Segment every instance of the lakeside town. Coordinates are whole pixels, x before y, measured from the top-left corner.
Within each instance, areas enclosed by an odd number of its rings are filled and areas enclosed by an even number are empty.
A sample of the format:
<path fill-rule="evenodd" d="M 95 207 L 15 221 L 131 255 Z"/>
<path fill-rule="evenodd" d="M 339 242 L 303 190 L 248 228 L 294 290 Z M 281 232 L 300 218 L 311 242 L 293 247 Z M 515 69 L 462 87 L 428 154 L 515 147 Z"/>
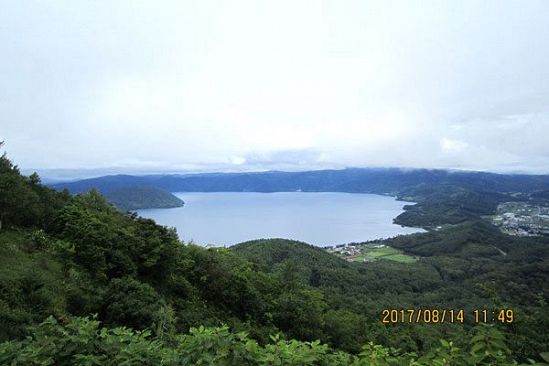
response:
<path fill-rule="evenodd" d="M 522 202 L 506 202 L 498 205 L 496 215 L 492 216 L 492 220 L 493 224 L 499 227 L 501 231 L 510 235 L 525 236 L 549 235 L 549 206 L 532 205 Z"/>

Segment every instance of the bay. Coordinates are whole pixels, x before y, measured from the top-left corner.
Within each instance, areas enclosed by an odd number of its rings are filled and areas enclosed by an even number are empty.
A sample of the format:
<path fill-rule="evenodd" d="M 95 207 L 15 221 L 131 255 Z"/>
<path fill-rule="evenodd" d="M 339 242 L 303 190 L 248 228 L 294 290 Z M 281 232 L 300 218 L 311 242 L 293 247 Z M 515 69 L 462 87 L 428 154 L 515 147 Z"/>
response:
<path fill-rule="evenodd" d="M 302 241 L 318 246 L 324 246 L 372 240 L 423 231 L 423 229 L 404 227 L 392 223 L 393 218 L 403 212 L 403 206 L 411 203 L 396 200 L 394 197 L 370 194 L 325 192 L 288 192 L 266 193 L 242 192 L 223 192 L 207 193 L 183 192 L 174 194 L 186 202 L 183 207 L 168 209 L 146 209 L 136 211 L 140 216 L 153 219 L 160 224 L 176 228 L 180 238 L 187 242 L 192 240 L 196 244 L 203 245 L 226 246 L 249 240 L 265 238 L 282 238 Z"/>

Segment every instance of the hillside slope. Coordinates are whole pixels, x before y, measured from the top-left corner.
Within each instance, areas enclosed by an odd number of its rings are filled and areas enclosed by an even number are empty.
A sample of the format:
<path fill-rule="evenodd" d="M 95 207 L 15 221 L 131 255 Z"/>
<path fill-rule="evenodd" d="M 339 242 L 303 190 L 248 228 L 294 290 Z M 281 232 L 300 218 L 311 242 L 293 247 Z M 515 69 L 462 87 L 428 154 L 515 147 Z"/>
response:
<path fill-rule="evenodd" d="M 201 247 L 182 243 L 174 231 L 131 213 L 120 213 L 96 191 L 74 196 L 41 186 L 38 176 L 24 177 L 6 157 L 0 158 L 0 282 L 0 357 L 0 363 L 19 365 L 47 363 L 68 366 L 88 359 L 100 364 L 138 363 L 184 365 L 203 363 L 258 365 L 279 364 L 314 365 L 363 365 L 373 357 L 382 365 L 408 364 L 422 355 L 418 365 L 429 365 L 444 359 L 449 349 L 440 339 L 453 342 L 453 357 L 472 360 L 468 364 L 513 364 L 512 359 L 540 359 L 539 352 L 549 348 L 547 302 L 549 298 L 549 261 L 546 240 L 493 236 L 490 230 L 474 222 L 465 223 L 435 232 L 402 237 L 385 243 L 420 253 L 424 257 L 413 263 L 399 263 L 381 260 L 374 263 L 349 263 L 304 243 L 277 239 L 247 242 L 230 249 Z M 462 308 L 467 314 L 464 324 L 383 324 L 380 319 L 383 309 Z M 475 327 L 471 311 L 478 306 L 490 308 L 511 308 L 517 316 L 515 323 L 495 323 L 492 327 Z M 493 250 L 492 244 L 509 254 Z M 473 335 L 479 344 L 469 342 Z"/>

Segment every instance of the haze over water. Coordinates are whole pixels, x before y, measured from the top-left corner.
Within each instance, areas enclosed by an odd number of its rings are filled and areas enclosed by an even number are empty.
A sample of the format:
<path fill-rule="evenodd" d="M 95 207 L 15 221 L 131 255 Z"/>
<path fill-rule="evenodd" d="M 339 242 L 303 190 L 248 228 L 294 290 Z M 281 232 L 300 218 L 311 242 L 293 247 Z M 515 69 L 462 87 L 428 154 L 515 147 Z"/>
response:
<path fill-rule="evenodd" d="M 317 193 L 299 192 L 255 193 L 249 192 L 218 192 L 214 193 L 174 193 L 186 203 L 184 207 L 169 209 L 149 209 L 136 211 L 141 216 L 154 219 L 159 224 L 175 227 L 181 239 L 185 241 L 193 240 L 197 244 L 204 245 L 227 246 L 249 240 L 264 238 L 283 238 L 303 241 L 313 245 L 322 246 L 364 241 L 423 231 L 422 229 L 402 227 L 392 223 L 393 218 L 403 212 L 403 206 L 410 203 L 396 200 L 392 197 L 368 194 L 321 192 Z"/>

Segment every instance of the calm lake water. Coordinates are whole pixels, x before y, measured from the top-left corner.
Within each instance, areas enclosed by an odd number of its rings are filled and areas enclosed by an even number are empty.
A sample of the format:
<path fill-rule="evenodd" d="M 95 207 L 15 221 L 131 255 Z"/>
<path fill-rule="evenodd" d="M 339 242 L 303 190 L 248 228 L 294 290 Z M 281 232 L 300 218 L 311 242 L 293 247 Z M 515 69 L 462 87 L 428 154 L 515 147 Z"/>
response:
<path fill-rule="evenodd" d="M 175 227 L 181 239 L 185 241 L 193 240 L 196 244 L 207 245 L 226 246 L 253 239 L 268 238 L 285 238 L 303 241 L 318 246 L 322 246 L 364 241 L 423 231 L 422 229 L 401 227 L 392 223 L 393 218 L 400 214 L 404 205 L 409 203 L 396 200 L 392 197 L 368 194 L 322 192 L 318 193 L 294 192 L 266 193 L 237 192 L 221 193 L 174 193 L 186 203 L 184 207 L 169 209 L 149 209 L 136 211 L 141 216 L 154 219 L 159 224 Z"/>

